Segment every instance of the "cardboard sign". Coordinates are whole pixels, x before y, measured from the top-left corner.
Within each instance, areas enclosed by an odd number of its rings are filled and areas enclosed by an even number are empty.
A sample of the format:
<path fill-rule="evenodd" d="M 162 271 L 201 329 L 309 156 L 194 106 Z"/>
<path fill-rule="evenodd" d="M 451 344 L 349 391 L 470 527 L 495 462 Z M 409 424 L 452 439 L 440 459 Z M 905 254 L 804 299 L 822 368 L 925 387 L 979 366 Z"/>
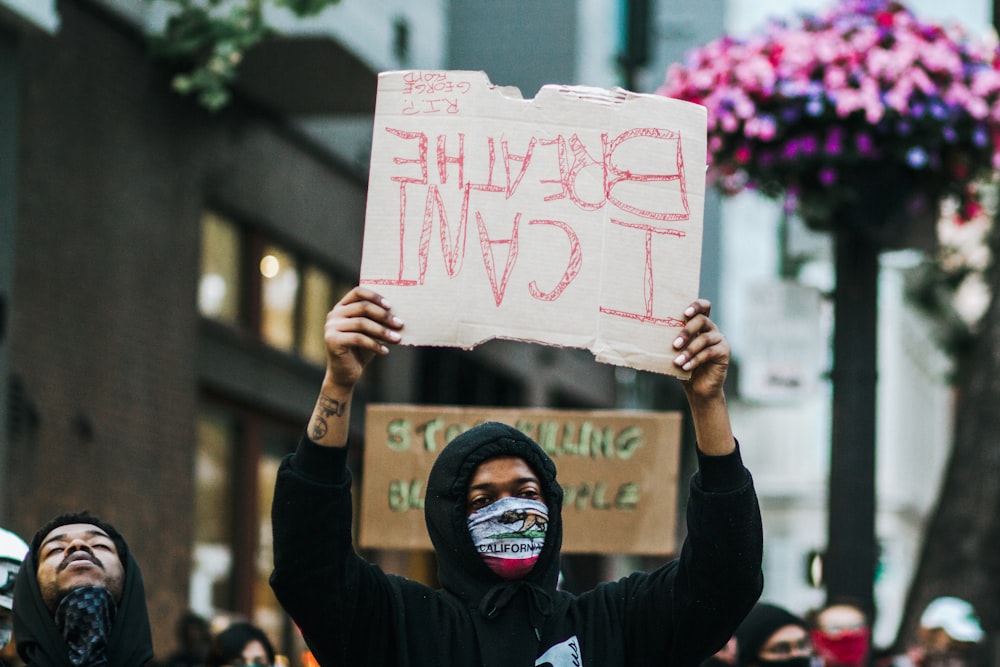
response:
<path fill-rule="evenodd" d="M 495 337 L 590 349 L 599 361 L 677 375 L 670 344 L 683 321 L 683 311 L 698 295 L 704 199 L 707 114 L 705 107 L 660 96 L 582 87 L 544 86 L 534 100 L 523 100 L 517 90 L 492 86 L 483 72 L 443 71 L 396 71 L 379 76 L 360 282 L 382 292 L 405 323 L 403 344 L 471 347 Z"/>
<path fill-rule="evenodd" d="M 667 555 L 674 553 L 681 414 L 660 412 L 466 408 L 382 404 L 368 405 L 360 518 L 360 543 L 365 548 L 431 549 L 423 509 L 426 481 L 435 457 L 452 438 L 479 422 L 496 421 L 511 424 L 537 441 L 556 462 L 558 483 L 564 488 L 564 523 L 563 552 L 574 553 Z"/>

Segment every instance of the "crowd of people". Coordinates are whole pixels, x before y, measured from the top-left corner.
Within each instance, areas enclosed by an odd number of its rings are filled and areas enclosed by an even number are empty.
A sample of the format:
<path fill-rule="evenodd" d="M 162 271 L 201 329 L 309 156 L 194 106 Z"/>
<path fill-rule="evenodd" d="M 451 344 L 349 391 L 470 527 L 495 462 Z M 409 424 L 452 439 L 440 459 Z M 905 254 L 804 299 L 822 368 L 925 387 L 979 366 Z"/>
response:
<path fill-rule="evenodd" d="M 837 600 L 801 616 L 781 606 L 761 601 L 763 533 L 757 498 L 730 423 L 723 390 L 730 358 L 728 343 L 710 317 L 711 303 L 698 299 L 685 310 L 683 327 L 669 345 L 682 380 L 694 427 L 698 470 L 689 483 L 686 536 L 677 558 L 650 572 L 636 572 L 576 596 L 558 586 L 562 530 L 562 494 L 553 460 L 528 436 L 508 425 L 492 422 L 475 426 L 448 443 L 433 464 L 426 488 L 425 519 L 438 561 L 439 590 L 389 573 L 363 559 L 353 546 L 351 473 L 345 464 L 353 393 L 368 363 L 401 341 L 404 326 L 384 297 L 359 286 L 347 294 L 328 315 L 325 331 L 328 369 L 297 452 L 285 458 L 277 476 L 272 513 L 275 564 L 270 584 L 311 648 L 305 663 L 327 667 L 467 666 L 630 667 L 634 665 L 700 665 L 706 667 L 973 667 L 985 635 L 972 605 L 954 596 L 935 599 L 922 614 L 916 642 L 900 655 L 872 656 L 872 618 L 851 600 Z M 177 650 L 162 660 L 154 654 L 142 574 L 124 537 L 110 524 L 84 511 L 55 516 L 27 542 L 11 532 L 0 532 L 0 667 L 273 667 L 284 662 L 263 630 L 241 618 L 216 631 L 200 616 L 188 612 L 177 621 Z"/>
<path fill-rule="evenodd" d="M 843 600 L 834 601 L 800 616 L 781 606 L 764 602 L 757 603 L 740 625 L 725 647 L 702 663 L 702 667 L 978 667 L 987 664 L 980 653 L 984 635 L 978 616 L 970 603 L 959 598 L 946 596 L 934 599 L 921 614 L 915 640 L 901 653 L 875 650 L 872 645 L 872 622 L 859 603 Z"/>

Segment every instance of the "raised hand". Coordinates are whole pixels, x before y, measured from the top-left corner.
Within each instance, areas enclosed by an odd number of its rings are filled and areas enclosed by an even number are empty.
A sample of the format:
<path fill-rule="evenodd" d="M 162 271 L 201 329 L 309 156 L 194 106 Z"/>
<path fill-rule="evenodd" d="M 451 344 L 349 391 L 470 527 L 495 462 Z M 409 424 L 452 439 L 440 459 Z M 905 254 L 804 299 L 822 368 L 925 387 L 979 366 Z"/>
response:
<path fill-rule="evenodd" d="M 401 339 L 402 321 L 392 314 L 389 304 L 381 295 L 367 288 L 358 286 L 347 293 L 327 315 L 324 332 L 327 354 L 327 381 L 341 389 L 352 389 L 360 379 L 364 369 L 374 356 L 388 354 L 390 344 L 398 343 Z"/>

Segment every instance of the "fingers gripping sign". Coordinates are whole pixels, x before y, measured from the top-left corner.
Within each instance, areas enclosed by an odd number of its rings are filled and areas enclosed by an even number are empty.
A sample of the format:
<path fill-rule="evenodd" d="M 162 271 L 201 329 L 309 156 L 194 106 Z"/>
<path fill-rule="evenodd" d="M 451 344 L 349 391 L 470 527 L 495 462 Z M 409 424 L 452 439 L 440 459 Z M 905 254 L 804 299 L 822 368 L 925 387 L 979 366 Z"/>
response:
<path fill-rule="evenodd" d="M 692 411 L 699 448 L 704 452 L 715 455 L 728 454 L 735 446 L 725 405 L 724 386 L 731 353 L 728 342 L 710 316 L 711 302 L 700 298 L 687 307 L 684 312 L 686 322 L 673 342 L 673 347 L 677 354 L 674 359 L 674 365 L 691 374 L 688 380 L 682 381 Z"/>
<path fill-rule="evenodd" d="M 375 355 L 386 355 L 389 351 L 389 345 L 400 342 L 403 322 L 392 313 L 389 303 L 381 295 L 367 288 L 355 287 L 343 297 L 327 316 L 325 327 L 325 338 L 328 359 L 327 366 L 328 379 L 336 385 L 351 389 L 357 384 L 365 367 Z"/>
<path fill-rule="evenodd" d="M 725 379 L 730 355 L 729 345 L 716 324 L 710 319 L 711 303 L 704 299 L 698 299 L 684 310 L 686 321 L 673 343 L 673 347 L 678 353 L 674 360 L 674 364 L 683 370 L 691 372 L 691 378 L 685 382 L 686 386 L 701 394 L 721 391 L 722 383 Z"/>

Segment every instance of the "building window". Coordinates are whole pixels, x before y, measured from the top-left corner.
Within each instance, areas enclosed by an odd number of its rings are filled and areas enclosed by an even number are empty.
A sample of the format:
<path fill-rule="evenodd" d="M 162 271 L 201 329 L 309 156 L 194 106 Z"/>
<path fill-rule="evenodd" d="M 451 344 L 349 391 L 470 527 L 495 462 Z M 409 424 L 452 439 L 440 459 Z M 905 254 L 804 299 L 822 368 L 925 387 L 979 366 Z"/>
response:
<path fill-rule="evenodd" d="M 242 255 L 241 239 L 237 228 L 227 220 L 211 212 L 206 212 L 202 219 L 202 231 L 201 274 L 198 290 L 198 307 L 202 315 L 233 326 L 239 325 L 240 306 L 242 295 L 240 277 L 240 259 Z"/>
<path fill-rule="evenodd" d="M 317 364 L 324 365 L 326 358 L 326 350 L 323 335 L 325 318 L 332 307 L 350 288 L 346 283 L 334 281 L 331 276 L 315 267 L 307 266 L 302 274 L 304 279 L 301 303 L 301 325 L 299 329 L 298 349 L 303 357 Z"/>
<path fill-rule="evenodd" d="M 295 352 L 295 320 L 300 281 L 298 267 L 295 259 L 289 252 L 273 244 L 265 246 L 258 263 L 261 280 L 261 336 L 265 343 L 288 352 Z"/>
<path fill-rule="evenodd" d="M 322 334 L 326 315 L 352 284 L 305 256 L 267 236 L 264 232 L 246 227 L 214 211 L 205 211 L 202 220 L 202 258 L 198 297 L 199 311 L 204 317 L 232 327 L 248 331 L 268 346 L 299 356 L 319 365 L 325 364 L 325 347 Z"/>
<path fill-rule="evenodd" d="M 273 567 L 270 515 L 274 484 L 281 460 L 295 449 L 302 426 L 270 418 L 254 410 L 223 401 L 204 400 L 199 410 L 195 472 L 195 517 L 192 573 L 189 585 L 190 608 L 209 619 L 223 614 L 247 617 L 266 631 L 280 653 L 289 656 L 294 667 L 304 647 L 301 637 L 271 591 L 268 578 Z"/>
<path fill-rule="evenodd" d="M 193 563 L 189 592 L 191 607 L 208 616 L 229 606 L 232 584 L 231 575 L 233 563 L 232 537 L 234 499 L 231 473 L 238 441 L 238 422 L 232 415 L 217 409 L 200 411 L 197 427 L 197 444 L 195 464 L 195 513 Z"/>

